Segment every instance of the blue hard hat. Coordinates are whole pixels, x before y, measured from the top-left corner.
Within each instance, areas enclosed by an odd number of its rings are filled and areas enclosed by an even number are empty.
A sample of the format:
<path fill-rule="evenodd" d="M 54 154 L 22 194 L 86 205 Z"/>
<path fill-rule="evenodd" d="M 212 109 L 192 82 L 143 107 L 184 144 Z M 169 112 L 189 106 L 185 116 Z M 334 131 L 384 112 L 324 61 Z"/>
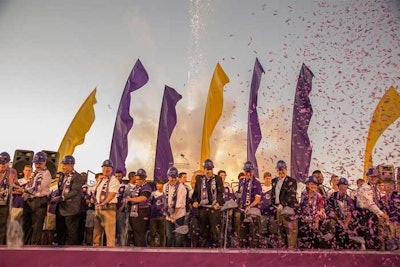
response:
<path fill-rule="evenodd" d="M 7 152 L 3 152 L 1 153 L 0 154 L 0 164 L 6 164 L 10 162 L 10 156 Z"/>
<path fill-rule="evenodd" d="M 34 156 L 33 161 L 32 161 L 34 164 L 39 163 L 45 162 L 47 160 L 47 156 L 46 155 L 43 151 L 41 151 L 37 152 Z"/>
<path fill-rule="evenodd" d="M 214 168 L 213 162 L 209 159 L 207 159 L 205 160 L 203 165 L 204 169 L 209 169 L 207 170 L 212 169 Z"/>
<path fill-rule="evenodd" d="M 69 155 L 65 156 L 61 163 L 65 165 L 74 165 L 75 163 L 75 159 L 72 155 Z"/>
<path fill-rule="evenodd" d="M 143 177 L 146 178 L 147 176 L 146 171 L 143 169 L 141 168 L 137 170 L 136 175 L 137 176 L 141 177 L 142 179 Z"/>
<path fill-rule="evenodd" d="M 341 184 L 345 185 L 349 185 L 348 181 L 347 180 L 347 179 L 342 177 L 342 178 L 339 179 L 337 185 L 341 185 Z"/>
<path fill-rule="evenodd" d="M 113 162 L 110 160 L 108 159 L 104 161 L 101 167 L 109 167 L 113 168 Z"/>
<path fill-rule="evenodd" d="M 281 160 L 279 160 L 276 165 L 276 169 L 278 170 L 282 170 L 287 169 L 287 166 L 285 161 Z"/>
<path fill-rule="evenodd" d="M 254 169 L 253 164 L 251 161 L 247 161 L 244 163 L 243 170 L 243 171 L 248 172 L 252 171 Z"/>
<path fill-rule="evenodd" d="M 309 176 L 305 181 L 305 184 L 312 183 L 316 184 L 317 186 L 318 184 L 318 183 L 317 179 L 313 176 Z"/>
<path fill-rule="evenodd" d="M 375 168 L 369 168 L 366 174 L 366 176 L 379 176 L 378 170 Z"/>
<path fill-rule="evenodd" d="M 178 171 L 179 170 L 175 167 L 170 167 L 167 172 L 167 176 L 169 176 L 173 178 L 177 178 L 179 174 Z"/>

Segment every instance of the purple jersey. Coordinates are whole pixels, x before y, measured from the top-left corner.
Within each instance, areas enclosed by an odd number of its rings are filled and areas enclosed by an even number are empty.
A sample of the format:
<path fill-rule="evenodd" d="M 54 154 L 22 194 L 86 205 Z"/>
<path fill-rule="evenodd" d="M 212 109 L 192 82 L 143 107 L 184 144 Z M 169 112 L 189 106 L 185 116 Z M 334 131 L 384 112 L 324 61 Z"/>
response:
<path fill-rule="evenodd" d="M 129 193 L 128 193 L 130 197 L 144 196 L 147 197 L 146 201 L 145 201 L 138 203 L 138 208 L 143 208 L 150 207 L 150 198 L 152 190 L 149 184 L 145 183 L 144 185 L 140 186 L 135 186 L 135 187 L 130 189 Z M 130 206 L 132 206 L 132 202 L 130 202 Z"/>
<path fill-rule="evenodd" d="M 142 185 L 144 186 L 139 187 L 139 196 L 146 196 L 147 198 L 147 200 L 139 203 L 139 208 L 143 208 L 150 207 L 150 197 L 152 190 L 150 185 L 146 183 L 146 184 Z"/>
<path fill-rule="evenodd" d="M 244 208 L 251 204 L 255 199 L 256 194 L 257 195 L 261 196 L 262 194 L 262 188 L 260 183 L 257 179 L 253 177 L 253 178 L 248 180 L 244 179 L 242 195 L 241 196 L 241 207 Z"/>
<path fill-rule="evenodd" d="M 163 216 L 164 214 L 166 203 L 166 196 L 162 192 L 154 191 L 151 196 L 150 198 L 151 206 L 151 213 L 150 218 L 153 218 Z"/>
<path fill-rule="evenodd" d="M 276 209 L 274 205 L 271 197 L 272 189 L 271 189 L 262 194 L 260 202 L 260 206 L 261 214 L 264 215 L 268 215 L 270 216 L 275 215 L 276 211 Z"/>
<path fill-rule="evenodd" d="M 23 208 L 24 206 L 24 199 L 22 195 L 14 195 L 13 205 L 11 205 L 15 208 Z M 28 182 L 28 181 L 23 178 L 19 179 L 18 180 L 17 185 L 19 186 L 23 189 L 25 188 Z"/>

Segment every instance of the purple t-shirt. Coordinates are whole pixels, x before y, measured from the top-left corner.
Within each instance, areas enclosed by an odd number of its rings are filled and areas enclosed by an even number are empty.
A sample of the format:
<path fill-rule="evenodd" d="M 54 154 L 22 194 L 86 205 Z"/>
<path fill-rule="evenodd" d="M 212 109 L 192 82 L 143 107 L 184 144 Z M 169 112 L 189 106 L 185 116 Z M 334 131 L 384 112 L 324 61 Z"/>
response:
<path fill-rule="evenodd" d="M 23 208 L 24 204 L 24 200 L 22 195 L 14 195 L 13 206 L 15 208 Z M 25 188 L 28 182 L 28 181 L 23 178 L 19 179 L 18 180 L 18 185 L 23 189 Z"/>
<path fill-rule="evenodd" d="M 272 189 L 271 189 L 262 194 L 260 204 L 261 214 L 264 215 L 268 215 L 270 216 L 275 215 L 276 211 L 276 209 L 273 204 L 273 202 L 271 197 Z"/>
<path fill-rule="evenodd" d="M 143 208 L 150 207 L 150 198 L 152 191 L 152 190 L 149 184 L 148 185 L 147 183 L 142 186 L 137 186 L 133 188 L 130 189 L 129 193 L 128 193 L 130 197 L 142 196 L 146 196 L 147 197 L 146 201 L 145 201 L 138 203 L 138 208 Z M 132 202 L 129 202 L 129 207 L 133 206 L 132 205 Z"/>
<path fill-rule="evenodd" d="M 155 192 L 157 191 L 153 192 L 150 199 L 151 203 L 151 213 L 150 218 L 154 218 L 159 217 L 164 215 L 166 198 L 165 194 L 161 193 L 156 195 Z"/>
<path fill-rule="evenodd" d="M 262 188 L 260 183 L 257 179 L 253 177 L 254 178 L 247 180 L 248 179 L 243 179 L 245 180 L 243 184 L 243 189 L 241 197 L 241 205 L 239 205 L 243 208 L 247 206 L 252 203 L 255 199 L 256 194 L 257 195 L 261 196 L 262 194 Z M 248 195 L 250 196 L 250 200 L 248 204 L 246 204 L 247 197 Z M 250 192 L 249 191 L 249 184 L 251 181 L 251 185 Z"/>
<path fill-rule="evenodd" d="M 139 196 L 146 196 L 147 198 L 147 200 L 139 203 L 139 208 L 143 208 L 150 207 L 150 196 L 152 192 L 151 186 L 147 183 L 140 187 L 139 188 Z"/>

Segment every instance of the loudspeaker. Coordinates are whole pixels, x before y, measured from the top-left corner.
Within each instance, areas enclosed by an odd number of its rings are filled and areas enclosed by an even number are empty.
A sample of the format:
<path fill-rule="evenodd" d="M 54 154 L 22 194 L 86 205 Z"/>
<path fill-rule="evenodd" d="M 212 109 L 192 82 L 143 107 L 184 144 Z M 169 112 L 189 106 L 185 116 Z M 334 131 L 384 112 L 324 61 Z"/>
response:
<path fill-rule="evenodd" d="M 377 167 L 380 179 L 384 180 L 385 181 L 395 181 L 395 173 L 394 166 L 392 165 L 385 165 L 381 164 L 383 165 L 378 165 L 378 167 Z"/>
<path fill-rule="evenodd" d="M 59 161 L 59 153 L 55 151 L 51 151 L 43 150 L 47 157 L 47 161 L 46 164 L 47 168 L 50 172 L 53 179 L 55 178 L 55 174 L 57 173 Z"/>
<path fill-rule="evenodd" d="M 24 177 L 23 170 L 26 164 L 32 166 L 32 161 L 34 154 L 34 152 L 33 151 L 25 150 L 21 150 L 17 149 L 16 151 L 15 149 L 12 165 L 13 168 L 16 169 L 18 176 L 18 178 L 22 178 Z"/>

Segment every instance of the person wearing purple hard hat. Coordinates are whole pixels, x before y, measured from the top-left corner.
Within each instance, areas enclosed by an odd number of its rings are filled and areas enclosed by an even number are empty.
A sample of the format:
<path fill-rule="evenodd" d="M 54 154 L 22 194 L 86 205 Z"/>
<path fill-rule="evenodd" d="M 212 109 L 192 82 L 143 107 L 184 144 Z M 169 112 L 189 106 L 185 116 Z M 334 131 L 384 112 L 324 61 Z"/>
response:
<path fill-rule="evenodd" d="M 378 181 L 379 174 L 376 168 L 369 168 L 366 174 L 367 178 L 367 182 L 362 185 L 358 190 L 357 195 L 357 206 L 361 209 L 360 214 L 360 229 L 365 240 L 365 245 L 367 249 L 378 249 L 382 247 L 382 243 L 380 242 L 379 229 L 379 217 L 386 222 L 389 222 L 389 217 L 387 213 L 379 207 L 379 202 L 378 191 L 376 186 Z"/>
<path fill-rule="evenodd" d="M 278 247 L 283 248 L 297 248 L 298 222 L 297 216 L 298 208 L 298 204 L 296 196 L 297 190 L 297 181 L 293 178 L 287 175 L 287 165 L 285 161 L 279 160 L 276 165 L 276 169 L 278 176 L 272 180 L 272 186 L 271 197 L 273 202 L 277 209 L 278 230 L 280 234 Z"/>
<path fill-rule="evenodd" d="M 199 208 L 199 212 L 200 240 L 200 247 L 221 247 L 221 237 L 220 233 L 221 225 L 221 208 L 225 202 L 223 196 L 224 187 L 221 177 L 213 173 L 214 165 L 211 159 L 207 159 L 203 162 L 204 174 L 196 175 L 194 189 L 192 197 L 193 205 L 194 208 Z M 211 241 L 209 237 L 211 231 Z"/>
<path fill-rule="evenodd" d="M 129 222 L 132 230 L 133 236 L 133 240 L 134 246 L 138 247 L 142 247 L 146 246 L 146 227 L 151 210 L 150 209 L 150 197 L 153 190 L 150 185 L 146 182 L 147 174 L 143 168 L 139 168 L 136 172 L 136 187 L 130 190 L 126 199 L 128 204 L 129 216 Z"/>
<path fill-rule="evenodd" d="M 185 244 L 184 235 L 176 231 L 177 228 L 184 226 L 185 221 L 186 209 L 186 198 L 188 193 L 184 184 L 178 182 L 179 173 L 177 168 L 172 165 L 167 172 L 168 182 L 164 185 L 163 190 L 166 200 L 166 247 L 184 247 Z"/>
<path fill-rule="evenodd" d="M 9 213 L 10 213 L 9 206 L 9 202 L 11 198 L 11 194 L 12 186 L 18 183 L 17 174 L 16 170 L 10 167 L 10 155 L 6 152 L 1 152 L 0 155 L 0 245 L 6 245 L 6 236 Z"/>
<path fill-rule="evenodd" d="M 94 193 L 95 212 L 93 238 L 93 246 L 102 246 L 103 234 L 106 234 L 107 247 L 114 247 L 116 243 L 116 221 L 117 199 L 117 194 L 119 189 L 120 183 L 113 173 L 114 163 L 109 159 L 103 161 L 102 166 L 102 175 L 100 180 L 96 183 L 96 187 Z"/>
<path fill-rule="evenodd" d="M 322 196 L 318 191 L 318 180 L 313 176 L 309 176 L 305 181 L 307 189 L 302 193 L 300 201 L 299 229 L 298 240 L 298 248 L 308 248 L 315 249 L 320 248 L 320 224 L 326 217 L 324 210 L 324 200 Z"/>
<path fill-rule="evenodd" d="M 326 209 L 326 213 L 330 220 L 330 224 L 332 229 L 333 236 L 334 235 L 332 244 L 334 249 L 347 249 L 351 248 L 352 244 L 348 233 L 349 226 L 352 220 L 352 215 L 355 208 L 353 200 L 347 192 L 349 184 L 347 178 L 342 177 L 337 181 L 338 190 L 332 193 L 332 194 L 327 201 Z"/>
<path fill-rule="evenodd" d="M 243 211 L 244 215 L 241 219 L 241 223 L 239 235 L 239 246 L 242 248 L 250 247 L 253 248 L 257 248 L 259 245 L 260 220 L 261 212 L 259 206 L 261 198 L 262 193 L 262 189 L 261 184 L 254 176 L 254 164 L 250 161 L 246 161 L 243 166 L 243 170 L 245 175 L 239 208 Z"/>
<path fill-rule="evenodd" d="M 50 194 L 50 186 L 52 179 L 51 172 L 46 168 L 47 156 L 45 152 L 39 151 L 33 156 L 33 161 L 35 169 L 32 175 L 33 176 L 28 184 L 25 188 L 25 197 L 26 199 L 24 211 L 24 216 L 23 220 L 31 222 L 31 224 L 25 224 L 24 234 L 31 232 L 30 238 L 25 240 L 25 244 L 37 245 L 41 244 L 41 240 L 44 221 L 47 214 L 48 197 Z M 29 238 L 29 235 L 25 236 Z"/>
<path fill-rule="evenodd" d="M 75 159 L 72 155 L 65 155 L 61 162 L 62 166 L 62 171 L 58 183 L 58 194 L 50 200 L 53 203 L 58 203 L 58 207 L 56 215 L 57 217 L 57 227 L 56 227 L 58 243 L 60 245 L 78 245 L 82 243 L 79 239 L 79 233 L 78 228 L 80 220 L 80 216 L 82 199 L 82 188 L 84 184 L 84 179 L 81 174 L 74 169 Z"/>

